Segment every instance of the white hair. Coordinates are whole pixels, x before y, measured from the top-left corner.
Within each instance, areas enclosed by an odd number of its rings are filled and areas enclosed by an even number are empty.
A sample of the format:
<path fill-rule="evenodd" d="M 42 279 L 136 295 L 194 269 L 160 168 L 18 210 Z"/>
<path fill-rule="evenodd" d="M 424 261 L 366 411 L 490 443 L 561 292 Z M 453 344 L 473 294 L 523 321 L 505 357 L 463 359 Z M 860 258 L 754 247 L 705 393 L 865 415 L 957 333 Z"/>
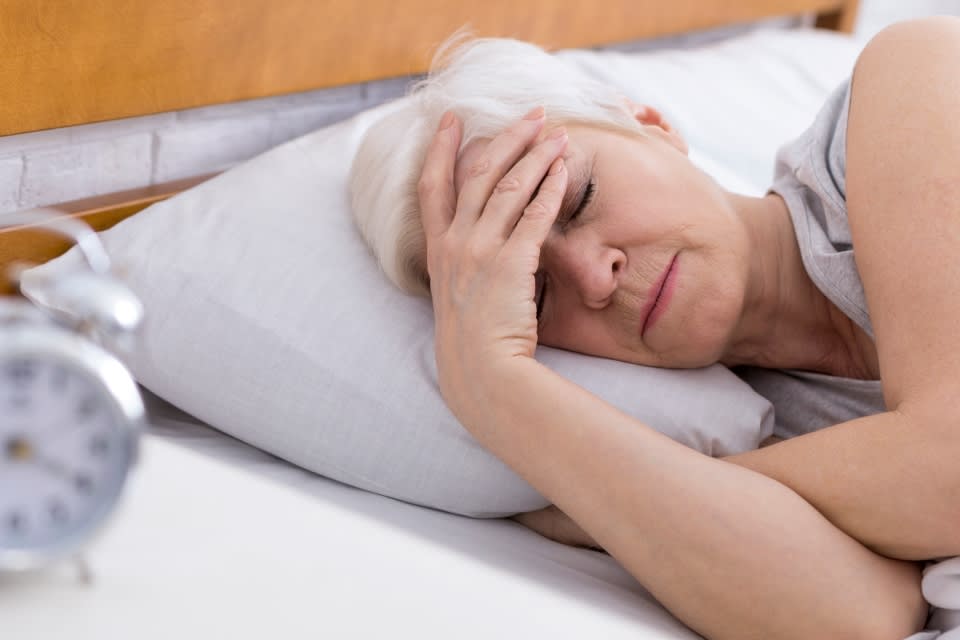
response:
<path fill-rule="evenodd" d="M 353 213 L 357 227 L 391 282 L 410 294 L 429 296 L 429 279 L 426 266 L 426 244 L 420 220 L 417 185 L 427 147 L 444 112 L 451 109 L 464 125 L 460 151 L 474 138 L 493 138 L 536 106 L 544 106 L 549 122 L 584 123 L 637 134 L 642 130 L 627 108 L 622 93 L 608 85 L 595 81 L 578 68 L 532 44 L 510 39 L 471 39 L 457 33 L 441 47 L 426 78 L 414 86 L 402 106 L 379 121 L 367 131 L 351 167 L 350 186 Z"/>

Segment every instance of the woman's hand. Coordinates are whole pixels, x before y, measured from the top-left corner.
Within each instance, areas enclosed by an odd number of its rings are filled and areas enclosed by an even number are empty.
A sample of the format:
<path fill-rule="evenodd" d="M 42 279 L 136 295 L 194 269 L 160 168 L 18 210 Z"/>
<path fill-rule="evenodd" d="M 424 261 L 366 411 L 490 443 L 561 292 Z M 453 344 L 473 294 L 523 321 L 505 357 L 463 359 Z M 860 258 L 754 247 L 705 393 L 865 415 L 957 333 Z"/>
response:
<path fill-rule="evenodd" d="M 538 108 L 490 142 L 470 168 L 458 194 L 454 182 L 456 158 L 461 139 L 460 124 L 451 112 L 445 115 L 428 151 L 418 187 L 436 325 L 436 354 L 441 391 L 450 408 L 465 422 L 463 412 L 482 404 L 482 385 L 498 367 L 518 357 L 533 357 L 537 341 L 535 282 L 541 247 L 556 218 L 566 187 L 567 175 L 561 156 L 567 145 L 566 130 L 558 128 L 544 133 L 544 110 Z"/>
<path fill-rule="evenodd" d="M 574 521 L 555 505 L 551 505 L 543 509 L 537 511 L 518 514 L 510 518 L 547 538 L 566 545 L 587 548 L 604 551 L 602 547 Z"/>

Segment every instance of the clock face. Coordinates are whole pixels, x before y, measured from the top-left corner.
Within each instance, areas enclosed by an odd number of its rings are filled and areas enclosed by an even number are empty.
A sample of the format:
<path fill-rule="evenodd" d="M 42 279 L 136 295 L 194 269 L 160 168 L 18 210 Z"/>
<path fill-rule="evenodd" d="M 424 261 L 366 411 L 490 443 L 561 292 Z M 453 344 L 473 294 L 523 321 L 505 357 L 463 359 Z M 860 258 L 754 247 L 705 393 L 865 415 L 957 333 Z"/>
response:
<path fill-rule="evenodd" d="M 98 379 L 81 368 L 52 358 L 0 357 L 0 550 L 44 551 L 82 535 L 101 519 L 112 506 L 124 481 L 131 459 L 130 441 L 117 407 Z"/>

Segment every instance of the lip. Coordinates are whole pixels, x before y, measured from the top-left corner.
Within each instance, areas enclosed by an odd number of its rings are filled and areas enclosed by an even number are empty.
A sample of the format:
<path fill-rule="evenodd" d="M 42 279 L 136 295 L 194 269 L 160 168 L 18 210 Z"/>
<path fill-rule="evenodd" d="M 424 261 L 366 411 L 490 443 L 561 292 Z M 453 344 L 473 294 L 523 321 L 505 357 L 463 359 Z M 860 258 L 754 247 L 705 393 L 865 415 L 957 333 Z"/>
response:
<path fill-rule="evenodd" d="M 651 288 L 648 294 L 648 300 L 643 309 L 643 319 L 640 332 L 642 337 L 649 328 L 651 328 L 667 309 L 675 290 L 677 269 L 677 260 L 678 254 L 675 254 L 658 280 Z"/>

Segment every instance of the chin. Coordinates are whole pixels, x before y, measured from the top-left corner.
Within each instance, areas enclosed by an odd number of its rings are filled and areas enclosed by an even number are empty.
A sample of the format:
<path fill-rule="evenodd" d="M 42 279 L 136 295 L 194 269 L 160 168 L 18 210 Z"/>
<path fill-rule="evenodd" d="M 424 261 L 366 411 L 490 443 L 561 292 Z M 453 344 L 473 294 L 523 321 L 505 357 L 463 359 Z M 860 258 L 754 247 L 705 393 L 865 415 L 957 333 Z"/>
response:
<path fill-rule="evenodd" d="M 709 352 L 698 349 L 692 349 L 688 351 L 684 349 L 662 356 L 662 361 L 657 366 L 669 368 L 682 369 L 686 369 L 703 368 L 718 363 L 722 352 L 718 350 Z"/>
<path fill-rule="evenodd" d="M 734 313 L 716 314 L 700 313 L 700 317 L 707 320 L 693 324 L 683 324 L 683 332 L 676 336 L 676 343 L 660 352 L 660 362 L 657 366 L 672 368 L 698 368 L 710 366 L 721 361 L 731 337 Z"/>

